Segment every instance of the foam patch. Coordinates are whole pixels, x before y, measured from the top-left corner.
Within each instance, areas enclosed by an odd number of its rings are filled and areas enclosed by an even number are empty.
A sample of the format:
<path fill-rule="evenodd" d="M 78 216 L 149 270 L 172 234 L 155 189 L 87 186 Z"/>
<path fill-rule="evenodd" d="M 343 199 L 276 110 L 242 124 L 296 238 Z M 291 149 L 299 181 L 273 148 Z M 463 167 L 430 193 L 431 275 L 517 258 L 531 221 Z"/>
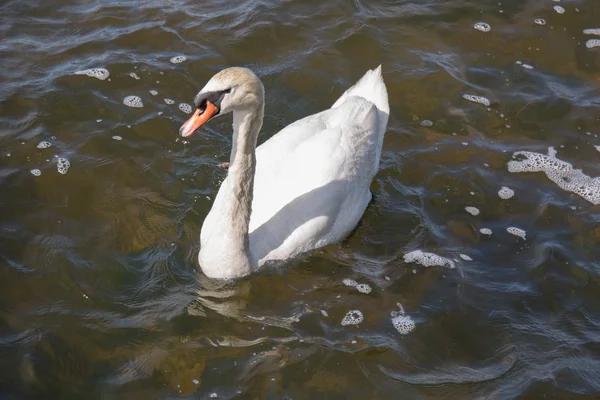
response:
<path fill-rule="evenodd" d="M 356 289 L 361 293 L 367 294 L 371 292 L 372 290 L 372 288 L 367 284 L 358 284 L 357 286 L 356 284 Z"/>
<path fill-rule="evenodd" d="M 464 260 L 467 261 L 473 261 L 473 260 L 470 256 L 463 254 L 459 254 L 459 257 Z"/>
<path fill-rule="evenodd" d="M 45 149 L 51 147 L 51 143 L 47 141 L 41 141 L 36 147 L 39 149 Z"/>
<path fill-rule="evenodd" d="M 39 176 L 41 175 L 41 171 L 38 169 L 32 169 L 30 172 L 31 174 L 35 176 Z"/>
<path fill-rule="evenodd" d="M 481 104 L 485 106 L 489 106 L 491 104 L 490 100 L 484 97 L 480 96 L 472 95 L 468 94 L 464 94 L 462 97 L 467 100 L 473 102 Z"/>
<path fill-rule="evenodd" d="M 171 99 L 166 98 L 165 97 L 164 102 L 169 105 L 175 104 L 175 101 Z"/>
<path fill-rule="evenodd" d="M 400 334 L 405 335 L 411 332 L 415 328 L 415 324 L 413 320 L 409 316 L 401 314 L 396 314 L 398 315 L 392 317 L 392 324 Z"/>
<path fill-rule="evenodd" d="M 526 157 L 522 160 L 513 160 L 508 163 L 508 169 L 510 173 L 533 172 L 544 172 L 548 178 L 562 189 L 570 192 L 575 193 L 594 205 L 600 205 L 600 177 L 592 178 L 584 174 L 581 170 L 573 168 L 572 164 L 556 158 L 556 150 L 551 146 L 548 151 L 548 155 L 532 152 L 522 151 L 513 153 L 513 158 L 519 156 Z"/>
<path fill-rule="evenodd" d="M 470 214 L 474 216 L 476 216 L 480 214 L 480 210 L 475 207 L 469 206 L 464 209 Z"/>
<path fill-rule="evenodd" d="M 350 310 L 346 315 L 341 322 L 342 327 L 343 326 L 352 325 L 357 325 L 361 323 L 364 319 L 363 314 L 358 310 Z"/>
<path fill-rule="evenodd" d="M 600 37 L 600 28 L 593 28 L 589 29 L 584 29 L 583 32 L 584 34 L 591 35 L 599 35 Z"/>
<path fill-rule="evenodd" d="M 70 167 L 70 164 L 69 160 L 63 157 L 58 157 L 57 160 L 57 169 L 59 173 L 63 175 L 67 173 Z"/>
<path fill-rule="evenodd" d="M 545 20 L 541 18 L 538 18 L 534 20 L 534 23 L 538 25 L 544 26 L 547 23 L 546 20 Z"/>
<path fill-rule="evenodd" d="M 487 228 L 482 228 L 479 230 L 481 234 L 488 235 L 488 236 L 493 234 L 492 233 L 491 229 Z"/>
<path fill-rule="evenodd" d="M 479 23 L 475 23 L 473 27 L 477 30 L 483 32 L 487 32 L 491 31 L 491 27 L 488 23 L 482 22 L 477 22 Z"/>
<path fill-rule="evenodd" d="M 183 62 L 187 60 L 187 57 L 183 56 L 175 56 L 170 59 L 170 62 L 173 64 L 178 64 Z"/>
<path fill-rule="evenodd" d="M 422 265 L 426 267 L 435 266 L 441 266 L 451 268 L 451 269 L 455 267 L 454 262 L 451 260 L 440 256 L 433 253 L 429 253 L 419 250 L 415 250 L 404 255 L 404 262 L 409 263 L 416 263 Z"/>
<path fill-rule="evenodd" d="M 123 103 L 124 104 L 129 107 L 137 108 L 141 108 L 143 107 L 143 103 L 140 97 L 136 96 L 128 96 L 124 98 Z"/>
<path fill-rule="evenodd" d="M 514 195 L 514 191 L 511 189 L 507 187 L 503 186 L 498 192 L 499 197 L 502 199 L 509 199 L 513 197 Z"/>
<path fill-rule="evenodd" d="M 84 75 L 98 79 L 103 80 L 107 79 L 110 75 L 109 71 L 107 69 L 103 68 L 91 68 L 93 69 L 88 69 L 75 72 L 76 75 Z"/>
<path fill-rule="evenodd" d="M 507 230 L 507 232 L 515 236 L 521 237 L 522 239 L 526 239 L 526 232 L 523 230 L 519 228 L 513 227 L 508 227 Z"/>
<path fill-rule="evenodd" d="M 566 11 L 562 6 L 556 5 L 554 6 L 553 7 L 553 8 L 556 12 L 560 14 L 564 14 Z"/>
<path fill-rule="evenodd" d="M 591 49 L 592 48 L 600 47 L 600 39 L 591 39 L 586 42 L 586 47 Z"/>
<path fill-rule="evenodd" d="M 190 105 L 186 103 L 180 103 L 178 106 L 179 109 L 183 112 L 187 114 L 191 114 L 193 110 L 191 105 Z"/>
<path fill-rule="evenodd" d="M 355 287 L 357 286 L 357 282 L 355 280 L 349 279 L 345 279 L 342 281 L 344 285 L 351 287 Z"/>

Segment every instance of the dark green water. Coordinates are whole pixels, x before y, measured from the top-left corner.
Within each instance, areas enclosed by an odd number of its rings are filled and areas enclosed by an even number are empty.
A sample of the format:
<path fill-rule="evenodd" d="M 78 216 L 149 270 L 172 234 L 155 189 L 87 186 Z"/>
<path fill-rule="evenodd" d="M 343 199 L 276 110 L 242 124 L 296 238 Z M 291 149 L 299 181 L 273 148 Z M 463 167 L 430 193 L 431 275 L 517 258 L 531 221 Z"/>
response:
<path fill-rule="evenodd" d="M 600 394 L 600 207 L 590 200 L 600 181 L 600 107 L 600 48 L 585 47 L 596 36 L 583 34 L 584 29 L 600 28 L 600 2 L 593 0 L 554 2 L 549 0 L 309 1 L 5 1 L 0 4 L 0 309 L 0 398 L 5 399 L 165 399 L 169 398 L 344 399 L 593 399 Z M 217 119 L 187 141 L 178 140 L 178 128 L 188 116 L 177 105 L 189 102 L 214 72 L 235 64 L 252 68 L 265 83 L 268 102 L 260 143 L 294 120 L 327 108 L 368 69 L 382 64 L 392 107 L 380 168 L 372 187 L 377 197 L 354 236 L 284 269 L 262 271 L 234 284 L 211 281 L 198 272 L 199 230 L 226 171 L 217 166 L 227 160 L 231 144 L 231 118 Z M 564 189 L 541 172 L 509 173 L 508 163 L 519 150 L 547 154 L 549 146 L 557 150 L 557 158 L 583 171 L 554 179 L 562 185 L 589 191 L 588 199 Z M 455 269 L 405 262 L 404 255 L 417 249 L 453 260 Z M 416 327 L 403 335 L 393 326 L 391 313 L 399 311 L 399 302 Z M 94 67 L 109 69 L 110 79 L 101 80 L 74 72 Z M 349 310 L 361 310 L 365 320 L 357 326 L 340 324 Z M 368 295 L 342 283 L 345 278 L 372 287 Z M 128 108 L 122 101 L 129 95 L 140 96 L 144 107 Z M 64 176 L 57 171 L 57 157 L 67 158 L 71 166 Z M 465 94 L 487 97 L 490 107 L 463 99 Z M 504 200 L 497 193 L 505 185 L 516 193 Z M 473 29 L 477 21 L 492 25 L 489 33 Z M 509 226 L 525 230 L 525 239 L 509 234 Z M 173 56 L 186 56 L 184 63 L 170 63 Z M 477 207 L 479 216 L 466 213 L 466 206 Z M 51 148 L 37 149 L 41 141 L 51 142 Z"/>

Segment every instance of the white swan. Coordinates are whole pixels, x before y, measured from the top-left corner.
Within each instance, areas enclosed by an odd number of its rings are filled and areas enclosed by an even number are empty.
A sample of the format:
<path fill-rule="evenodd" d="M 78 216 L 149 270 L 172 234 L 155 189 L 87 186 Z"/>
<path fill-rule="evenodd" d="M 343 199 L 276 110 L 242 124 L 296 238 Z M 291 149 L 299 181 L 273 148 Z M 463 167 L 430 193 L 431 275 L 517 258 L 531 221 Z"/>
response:
<path fill-rule="evenodd" d="M 196 112 L 180 129 L 181 136 L 188 136 L 216 115 L 233 112 L 233 142 L 228 173 L 203 224 L 200 237 L 199 265 L 209 278 L 228 279 L 242 277 L 271 262 L 280 262 L 341 240 L 355 228 L 371 199 L 370 184 L 378 169 L 384 136 L 389 115 L 388 94 L 379 68 L 370 70 L 338 99 L 331 108 L 292 123 L 257 148 L 256 143 L 264 117 L 264 87 L 258 77 L 248 69 L 237 67 L 225 69 L 213 76 L 195 98 Z"/>

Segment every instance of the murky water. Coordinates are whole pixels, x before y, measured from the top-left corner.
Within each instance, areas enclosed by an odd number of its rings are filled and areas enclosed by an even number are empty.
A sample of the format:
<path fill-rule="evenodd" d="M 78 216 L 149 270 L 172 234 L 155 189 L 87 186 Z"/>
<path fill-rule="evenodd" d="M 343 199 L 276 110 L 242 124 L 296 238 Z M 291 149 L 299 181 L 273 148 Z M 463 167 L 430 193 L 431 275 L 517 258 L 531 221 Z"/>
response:
<path fill-rule="evenodd" d="M 599 1 L 591 0 L 554 2 L 549 0 L 311 1 L 26 1 L 6 0 L 0 5 L 1 53 L 0 118 L 0 394 L 2 398 L 79 398 L 126 399 L 200 398 L 487 399 L 589 399 L 600 394 L 600 208 L 597 195 L 600 181 L 600 94 Z M 227 161 L 231 143 L 231 119 L 218 119 L 185 142 L 177 136 L 197 90 L 217 71 L 232 64 L 250 67 L 263 79 L 267 93 L 266 115 L 260 143 L 294 120 L 326 108 L 368 69 L 382 63 L 390 97 L 391 115 L 379 172 L 371 188 L 378 194 L 353 237 L 282 270 L 263 271 L 232 285 L 209 280 L 196 270 L 200 226 L 226 173 L 218 164 Z"/>

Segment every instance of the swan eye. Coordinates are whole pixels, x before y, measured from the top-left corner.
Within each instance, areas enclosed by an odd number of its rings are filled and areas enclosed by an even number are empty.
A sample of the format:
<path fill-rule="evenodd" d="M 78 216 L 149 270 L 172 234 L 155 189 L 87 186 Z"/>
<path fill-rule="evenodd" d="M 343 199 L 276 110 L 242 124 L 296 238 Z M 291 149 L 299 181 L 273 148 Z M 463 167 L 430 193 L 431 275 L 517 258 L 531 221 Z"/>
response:
<path fill-rule="evenodd" d="M 225 90 L 224 89 L 224 93 L 229 94 L 227 93 L 231 93 L 232 90 L 233 89 L 229 88 Z"/>

